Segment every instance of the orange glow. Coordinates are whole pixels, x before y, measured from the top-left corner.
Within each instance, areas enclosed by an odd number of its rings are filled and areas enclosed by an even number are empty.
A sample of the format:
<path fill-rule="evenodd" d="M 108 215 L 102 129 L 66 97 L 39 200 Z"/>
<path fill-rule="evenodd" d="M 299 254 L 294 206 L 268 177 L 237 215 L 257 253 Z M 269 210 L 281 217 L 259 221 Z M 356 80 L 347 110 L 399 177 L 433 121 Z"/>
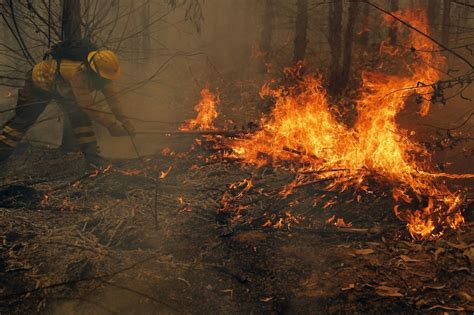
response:
<path fill-rule="evenodd" d="M 48 194 L 46 192 L 43 196 L 43 199 L 42 197 L 40 204 L 42 205 L 40 206 L 45 206 L 49 205 L 49 200 L 50 198 Z"/>
<path fill-rule="evenodd" d="M 166 178 L 168 176 L 172 169 L 172 166 L 168 166 L 170 167 L 165 171 L 160 171 L 160 175 L 159 178 L 162 179 Z"/>
<path fill-rule="evenodd" d="M 344 191 L 351 187 L 358 191 L 363 190 L 370 194 L 366 181 L 369 177 L 392 186 L 395 201 L 404 204 L 403 211 L 398 205 L 394 210 L 400 219 L 406 221 L 409 232 L 415 239 L 436 238 L 445 228 L 457 228 L 463 221 L 459 208 L 462 202 L 461 193 L 450 191 L 444 183 L 438 180 L 439 177 L 472 177 L 472 175 L 453 175 L 436 173 L 430 162 L 430 155 L 424 147 L 410 139 L 408 131 L 401 129 L 396 121 L 397 114 L 404 108 L 409 97 L 415 95 L 420 101 L 419 114 L 426 115 L 430 108 L 430 99 L 433 89 L 430 85 L 441 79 L 441 71 L 445 66 L 445 59 L 438 51 L 436 44 L 420 34 L 403 27 L 399 27 L 398 40 L 407 46 L 414 45 L 414 50 L 389 47 L 383 43 L 380 51 L 396 64 L 396 70 L 376 72 L 365 71 L 361 73 L 362 83 L 356 103 L 357 118 L 353 126 L 348 126 L 343 121 L 342 116 L 328 100 L 326 91 L 319 76 L 306 75 L 292 87 L 272 87 L 268 84 L 261 89 L 261 96 L 273 97 L 276 106 L 270 116 L 262 119 L 260 130 L 242 139 L 227 140 L 227 144 L 233 149 L 233 157 L 258 166 L 269 164 L 276 167 L 282 167 L 308 174 L 298 180 L 298 184 L 311 183 L 318 179 L 330 179 L 327 189 Z M 429 33 L 426 13 L 420 10 L 413 10 L 397 15 L 425 33 Z M 286 197 L 297 183 L 287 185 L 282 195 Z M 428 204 L 413 205 L 413 199 L 421 200 L 429 197 Z M 393 18 L 386 18 L 387 23 L 393 23 Z M 329 172 L 318 172 L 321 170 L 336 170 Z M 330 202 L 323 207 L 332 206 Z M 343 220 L 339 224 L 345 224 Z"/>
<path fill-rule="evenodd" d="M 123 175 L 128 176 L 134 176 L 139 175 L 144 173 L 144 170 L 136 169 L 116 169 L 117 172 Z"/>
<path fill-rule="evenodd" d="M 326 219 L 326 223 L 336 225 L 334 226 L 341 227 L 352 227 L 352 223 L 345 223 L 344 218 L 337 218 L 336 215 L 334 215 L 327 220 Z"/>
<path fill-rule="evenodd" d="M 213 123 L 215 119 L 218 115 L 216 108 L 217 105 L 220 101 L 219 96 L 213 93 L 208 89 L 203 89 L 200 94 L 201 94 L 201 98 L 200 102 L 196 105 L 194 109 L 198 113 L 196 118 L 188 120 L 180 126 L 180 130 L 184 130 L 183 131 L 196 129 L 201 130 L 215 130 L 216 128 Z"/>

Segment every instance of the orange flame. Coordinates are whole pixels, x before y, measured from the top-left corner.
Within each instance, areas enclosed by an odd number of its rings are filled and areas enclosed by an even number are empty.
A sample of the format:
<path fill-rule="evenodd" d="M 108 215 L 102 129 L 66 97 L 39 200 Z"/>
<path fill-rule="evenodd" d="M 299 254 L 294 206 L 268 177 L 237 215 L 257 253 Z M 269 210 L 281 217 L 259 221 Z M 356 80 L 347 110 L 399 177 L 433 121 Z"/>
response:
<path fill-rule="evenodd" d="M 233 156 L 252 164 L 263 165 L 270 162 L 275 166 L 286 166 L 290 164 L 300 170 L 308 170 L 335 169 L 344 171 L 318 174 L 318 178 L 336 178 L 329 186 L 332 190 L 340 186 L 343 191 L 350 185 L 367 191 L 367 186 L 361 183 L 369 176 L 377 176 L 395 187 L 394 194 L 398 200 L 411 203 L 410 193 L 420 196 L 431 196 L 426 208 L 401 211 L 394 209 L 399 217 L 407 222 L 407 227 L 412 236 L 417 239 L 436 237 L 440 232 L 436 228 L 456 228 L 463 222 L 459 209 L 462 199 L 459 193 L 453 193 L 442 183 L 437 183 L 436 178 L 444 175 L 435 173 L 429 164 L 430 155 L 421 145 L 409 139 L 407 131 L 400 128 L 396 121 L 397 114 L 404 108 L 408 97 L 416 94 L 421 102 L 420 115 L 426 115 L 429 110 L 432 85 L 441 79 L 441 70 L 445 65 L 445 60 L 434 43 L 419 33 L 399 27 L 399 40 L 415 44 L 414 49 L 387 49 L 385 43 L 380 51 L 397 62 L 397 74 L 390 75 L 382 73 L 365 71 L 361 74 L 362 82 L 359 98 L 356 102 L 357 120 L 352 127 L 341 122 L 341 116 L 329 103 L 321 77 L 306 75 L 295 86 L 271 88 L 267 83 L 262 89 L 260 95 L 274 97 L 275 106 L 271 116 L 262 119 L 262 129 L 245 139 L 229 140 L 228 144 L 233 148 Z M 412 10 L 399 16 L 424 33 L 429 33 L 426 13 L 420 10 Z"/>
<path fill-rule="evenodd" d="M 215 130 L 216 128 L 213 123 L 218 114 L 216 109 L 216 105 L 220 102 L 219 96 L 213 93 L 208 89 L 204 89 L 200 92 L 201 98 L 200 102 L 196 105 L 194 109 L 198 113 L 196 118 L 188 120 L 180 126 L 180 130 L 190 130 L 194 129 L 205 130 Z"/>

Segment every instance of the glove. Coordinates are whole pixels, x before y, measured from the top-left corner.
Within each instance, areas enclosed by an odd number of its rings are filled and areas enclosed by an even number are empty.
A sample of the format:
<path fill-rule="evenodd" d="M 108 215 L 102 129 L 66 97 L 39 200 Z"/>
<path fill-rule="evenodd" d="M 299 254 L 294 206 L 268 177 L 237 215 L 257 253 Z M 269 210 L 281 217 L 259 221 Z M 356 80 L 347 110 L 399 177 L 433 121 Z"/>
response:
<path fill-rule="evenodd" d="M 117 122 L 109 126 L 108 127 L 109 132 L 112 136 L 116 137 L 125 136 L 129 135 L 126 129 L 119 123 Z"/>
<path fill-rule="evenodd" d="M 130 120 L 126 119 L 125 119 L 121 121 L 124 128 L 128 133 L 131 136 L 135 136 L 136 132 L 136 130 L 134 126 Z"/>

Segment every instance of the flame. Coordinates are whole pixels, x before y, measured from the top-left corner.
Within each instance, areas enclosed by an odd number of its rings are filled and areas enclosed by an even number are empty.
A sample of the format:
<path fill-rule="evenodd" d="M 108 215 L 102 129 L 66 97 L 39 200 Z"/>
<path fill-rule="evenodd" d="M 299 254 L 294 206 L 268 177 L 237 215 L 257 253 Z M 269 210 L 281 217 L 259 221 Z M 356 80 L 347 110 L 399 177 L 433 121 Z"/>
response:
<path fill-rule="evenodd" d="M 216 128 L 213 123 L 215 119 L 218 115 L 216 107 L 220 100 L 219 96 L 213 93 L 208 89 L 204 89 L 200 92 L 201 96 L 201 99 L 194 109 L 198 113 L 196 118 L 188 120 L 180 126 L 180 130 L 184 131 L 189 130 L 195 129 L 204 130 L 215 130 Z"/>
<path fill-rule="evenodd" d="M 395 200 L 406 203 L 413 208 L 411 195 L 430 197 L 428 204 L 422 209 L 394 209 L 400 219 L 406 221 L 409 232 L 416 239 L 435 238 L 440 232 L 439 228 L 457 228 L 463 221 L 459 210 L 462 200 L 459 192 L 451 192 L 444 183 L 435 180 L 445 174 L 436 174 L 430 163 L 430 155 L 424 147 L 408 138 L 409 133 L 399 127 L 396 121 L 397 114 L 404 108 L 408 98 L 415 95 L 420 105 L 419 114 L 426 115 L 430 107 L 430 96 L 433 91 L 432 85 L 441 80 L 441 70 L 445 65 L 445 60 L 434 43 L 424 36 L 406 28 L 399 27 L 399 40 L 416 45 L 411 49 L 394 48 L 382 43 L 380 52 L 396 62 L 396 70 L 384 71 L 396 74 L 366 71 L 361 73 L 362 83 L 356 103 L 357 120 L 352 127 L 342 122 L 342 114 L 329 102 L 320 76 L 305 75 L 292 87 L 272 87 L 267 83 L 261 90 L 261 96 L 271 96 L 275 101 L 275 107 L 270 116 L 262 119 L 260 130 L 243 139 L 228 140 L 227 144 L 233 149 L 233 156 L 251 164 L 261 166 L 270 163 L 274 166 L 286 167 L 298 171 L 314 171 L 312 175 L 307 175 L 307 183 L 322 178 L 333 180 L 328 188 L 345 190 L 352 187 L 371 193 L 365 183 L 369 177 L 392 184 Z M 395 14 L 424 33 L 429 33 L 426 12 L 415 9 L 407 12 Z M 286 74 L 295 75 L 298 70 L 287 70 Z M 320 170 L 337 170 L 329 173 L 316 172 Z M 383 71 L 387 62 L 379 68 Z M 394 23 L 390 17 L 386 22 Z"/>
<path fill-rule="evenodd" d="M 327 224 L 332 224 L 338 227 L 352 227 L 352 223 L 346 223 L 344 220 L 344 218 L 337 218 L 335 214 L 328 219 L 326 221 Z"/>
<path fill-rule="evenodd" d="M 49 205 L 49 201 L 50 197 L 48 193 L 45 193 L 43 196 L 43 197 L 40 202 L 41 206 L 45 206 Z"/>
<path fill-rule="evenodd" d="M 168 176 L 171 171 L 173 167 L 172 166 L 168 166 L 170 167 L 165 171 L 160 171 L 159 179 L 164 179 Z"/>

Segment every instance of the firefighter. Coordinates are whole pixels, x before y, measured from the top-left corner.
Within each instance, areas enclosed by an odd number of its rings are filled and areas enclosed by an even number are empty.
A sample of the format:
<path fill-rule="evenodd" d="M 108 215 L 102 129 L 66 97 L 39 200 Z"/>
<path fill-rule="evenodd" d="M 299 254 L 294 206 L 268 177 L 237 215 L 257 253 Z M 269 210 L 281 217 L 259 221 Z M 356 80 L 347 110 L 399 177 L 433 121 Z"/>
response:
<path fill-rule="evenodd" d="M 54 98 L 65 109 L 70 119 L 80 149 L 89 163 L 99 167 L 103 160 L 98 153 L 97 141 L 91 119 L 106 127 L 112 136 L 122 136 L 133 135 L 135 130 L 131 122 L 125 118 L 121 110 L 119 96 L 114 83 L 120 76 L 121 72 L 118 59 L 115 53 L 109 50 L 96 50 L 87 53 L 87 61 L 78 61 L 65 59 L 57 60 L 53 58 L 49 58 L 35 65 L 28 75 L 24 87 L 18 91 L 18 99 L 15 111 L 15 116 L 5 124 L 0 135 L 0 161 L 7 159 L 18 145 L 27 131 L 34 123 L 50 101 Z M 100 90 L 105 98 L 107 105 L 105 109 L 102 103 L 96 101 L 92 94 Z"/>

